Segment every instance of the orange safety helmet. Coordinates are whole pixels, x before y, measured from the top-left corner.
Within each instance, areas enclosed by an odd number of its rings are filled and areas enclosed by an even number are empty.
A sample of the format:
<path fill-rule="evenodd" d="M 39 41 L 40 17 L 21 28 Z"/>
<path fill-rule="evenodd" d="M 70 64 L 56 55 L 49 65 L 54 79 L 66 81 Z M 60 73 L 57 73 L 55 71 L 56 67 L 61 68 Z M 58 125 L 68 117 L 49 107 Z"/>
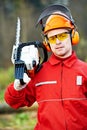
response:
<path fill-rule="evenodd" d="M 74 25 L 72 25 L 70 20 L 69 20 L 65 17 L 58 14 L 59 15 L 56 14 L 52 14 L 54 15 L 50 15 L 46 22 L 44 30 L 45 35 L 48 31 L 60 28 L 65 28 L 74 29 Z"/>
<path fill-rule="evenodd" d="M 66 7 L 62 5 L 52 5 L 48 7 L 47 7 L 41 14 L 39 18 L 37 23 L 40 23 L 42 27 L 42 30 L 45 36 L 47 32 L 54 29 L 65 28 L 70 29 L 71 31 L 71 37 L 72 45 L 75 45 L 79 43 L 79 34 L 76 30 L 76 26 L 73 19 L 69 9 Z M 46 20 L 44 25 L 43 21 L 44 23 L 44 18 L 46 18 L 47 16 L 47 18 Z"/>
<path fill-rule="evenodd" d="M 77 31 L 73 29 L 75 29 L 75 27 L 71 22 L 68 18 L 67 20 L 67 17 L 63 16 L 58 14 L 59 15 L 55 14 L 52 14 L 54 15 L 50 15 L 47 20 L 45 26 L 44 30 L 44 34 L 45 34 L 49 31 L 56 29 L 62 28 L 66 28 L 72 30 L 71 36 L 72 40 L 72 44 L 74 45 L 78 44 L 79 40 L 79 35 Z"/>

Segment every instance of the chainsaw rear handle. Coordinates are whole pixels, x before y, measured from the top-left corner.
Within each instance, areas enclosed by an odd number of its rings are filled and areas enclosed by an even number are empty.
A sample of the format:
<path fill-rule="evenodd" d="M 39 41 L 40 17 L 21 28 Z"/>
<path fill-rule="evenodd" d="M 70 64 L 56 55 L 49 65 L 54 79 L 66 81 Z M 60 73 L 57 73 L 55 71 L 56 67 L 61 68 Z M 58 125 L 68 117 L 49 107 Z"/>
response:
<path fill-rule="evenodd" d="M 15 78 L 18 79 L 22 80 L 23 79 L 23 75 L 25 71 L 26 73 L 26 67 L 24 61 L 20 60 L 22 48 L 26 46 L 28 46 L 33 45 L 39 49 L 40 48 L 42 48 L 44 56 L 44 57 L 41 63 L 39 63 L 35 72 L 38 72 L 42 66 L 42 65 L 46 60 L 47 62 L 48 56 L 47 51 L 43 44 L 44 43 L 42 43 L 38 41 L 33 41 L 35 42 L 30 42 L 19 44 L 19 45 L 17 49 L 17 54 L 15 62 Z"/>
<path fill-rule="evenodd" d="M 25 46 L 35 45 L 35 47 L 40 48 L 44 49 L 43 50 L 44 55 L 44 59 L 43 59 L 42 63 L 46 61 L 47 61 L 48 57 L 47 51 L 42 42 L 38 41 L 33 41 L 35 42 L 31 42 L 23 43 L 18 46 L 17 53 L 17 58 L 16 59 L 17 61 L 20 60 L 21 52 L 22 48 Z"/>

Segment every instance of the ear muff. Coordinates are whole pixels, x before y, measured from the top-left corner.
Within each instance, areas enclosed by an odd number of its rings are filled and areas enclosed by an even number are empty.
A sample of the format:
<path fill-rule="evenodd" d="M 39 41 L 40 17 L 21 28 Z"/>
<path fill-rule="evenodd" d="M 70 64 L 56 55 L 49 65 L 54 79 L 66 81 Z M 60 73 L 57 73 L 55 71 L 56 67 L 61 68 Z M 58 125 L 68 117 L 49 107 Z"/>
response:
<path fill-rule="evenodd" d="M 51 51 L 51 50 L 50 46 L 46 37 L 44 37 L 43 45 L 44 45 L 47 50 L 47 51 Z"/>
<path fill-rule="evenodd" d="M 49 45 L 48 41 L 47 36 L 42 33 L 41 35 L 43 40 L 43 44 L 47 51 L 51 51 L 50 45 Z"/>
<path fill-rule="evenodd" d="M 78 31 L 77 31 L 74 29 L 73 29 L 71 34 L 72 44 L 73 45 L 77 45 L 79 42 L 79 35 Z"/>

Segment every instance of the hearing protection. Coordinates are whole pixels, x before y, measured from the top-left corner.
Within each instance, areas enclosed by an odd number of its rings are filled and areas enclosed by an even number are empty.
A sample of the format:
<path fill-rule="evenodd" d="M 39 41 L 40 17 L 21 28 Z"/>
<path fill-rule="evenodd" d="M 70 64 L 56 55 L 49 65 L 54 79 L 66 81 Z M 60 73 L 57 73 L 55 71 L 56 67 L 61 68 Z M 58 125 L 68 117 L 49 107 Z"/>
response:
<path fill-rule="evenodd" d="M 79 35 L 78 31 L 77 31 L 74 29 L 73 28 L 71 35 L 72 46 L 73 45 L 77 45 L 79 42 Z"/>
<path fill-rule="evenodd" d="M 50 44 L 48 42 L 46 37 L 44 37 L 43 44 L 48 52 L 50 52 L 51 51 L 50 46 Z"/>
<path fill-rule="evenodd" d="M 71 39 L 72 45 L 77 45 L 79 42 L 79 34 L 77 30 L 76 31 L 76 26 L 71 14 L 69 9 L 66 7 L 62 5 L 52 5 L 48 7 L 41 13 L 41 14 L 38 20 L 37 24 L 40 23 L 44 37 L 44 39 L 43 43 L 49 52 L 50 50 L 50 46 L 47 39 L 46 34 L 47 32 L 54 29 L 63 28 L 71 29 L 71 33 L 70 36 L 71 34 Z"/>

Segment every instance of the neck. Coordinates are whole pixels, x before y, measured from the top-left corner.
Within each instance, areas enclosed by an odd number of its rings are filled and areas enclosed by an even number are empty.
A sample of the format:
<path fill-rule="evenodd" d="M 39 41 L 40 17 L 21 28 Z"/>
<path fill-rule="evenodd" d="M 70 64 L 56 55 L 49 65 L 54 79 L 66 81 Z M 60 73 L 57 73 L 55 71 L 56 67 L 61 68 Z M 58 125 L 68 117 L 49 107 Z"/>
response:
<path fill-rule="evenodd" d="M 61 55 L 54 55 L 57 57 L 61 59 L 64 59 L 70 57 L 72 54 L 72 50 L 70 50 L 70 51 L 65 53 Z"/>

